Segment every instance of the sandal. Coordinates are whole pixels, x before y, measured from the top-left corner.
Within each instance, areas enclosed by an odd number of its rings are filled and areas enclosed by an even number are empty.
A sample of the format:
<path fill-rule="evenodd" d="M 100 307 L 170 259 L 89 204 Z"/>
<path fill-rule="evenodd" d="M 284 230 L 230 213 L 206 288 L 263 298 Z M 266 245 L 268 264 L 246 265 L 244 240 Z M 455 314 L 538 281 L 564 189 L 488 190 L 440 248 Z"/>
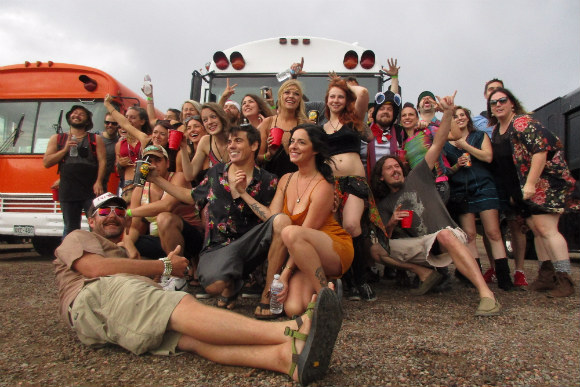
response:
<path fill-rule="evenodd" d="M 311 318 L 312 324 L 308 335 L 286 327 L 284 334 L 288 336 L 292 337 L 292 363 L 288 374 L 291 379 L 297 366 L 298 368 L 298 379 L 301 385 L 305 386 L 316 380 L 323 378 L 326 375 L 335 343 L 342 324 L 342 314 L 340 305 L 337 295 L 330 288 L 322 288 L 319 293 L 314 305 L 310 303 L 305 313 Z M 301 353 L 298 356 L 295 343 L 296 339 L 305 341 L 305 345 Z M 297 318 L 297 324 L 299 330 L 303 323 L 302 318 Z"/>
<path fill-rule="evenodd" d="M 239 294 L 235 294 L 227 297 L 221 295 L 217 296 L 217 300 L 216 305 L 219 308 L 223 309 L 232 310 L 235 308 L 237 299 Z"/>
<path fill-rule="evenodd" d="M 269 304 L 260 302 L 256 308 L 254 315 L 255 318 L 261 320 L 268 320 L 275 319 L 283 315 L 281 314 L 283 313 L 277 314 L 272 314 L 270 311 L 270 306 Z M 263 312 L 267 310 L 269 314 L 264 314 Z"/>

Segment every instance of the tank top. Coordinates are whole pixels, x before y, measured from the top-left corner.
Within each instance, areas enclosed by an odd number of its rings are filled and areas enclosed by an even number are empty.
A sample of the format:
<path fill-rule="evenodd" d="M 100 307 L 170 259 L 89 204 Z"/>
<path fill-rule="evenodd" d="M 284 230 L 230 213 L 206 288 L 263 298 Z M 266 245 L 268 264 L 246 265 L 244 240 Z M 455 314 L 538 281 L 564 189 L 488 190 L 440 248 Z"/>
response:
<path fill-rule="evenodd" d="M 349 153 L 355 153 L 359 154 L 361 146 L 361 139 L 358 133 L 351 127 L 353 126 L 347 124 L 342 126 L 339 130 L 333 133 L 328 134 L 327 143 L 329 147 L 329 156 L 333 156 L 338 154 Z"/>

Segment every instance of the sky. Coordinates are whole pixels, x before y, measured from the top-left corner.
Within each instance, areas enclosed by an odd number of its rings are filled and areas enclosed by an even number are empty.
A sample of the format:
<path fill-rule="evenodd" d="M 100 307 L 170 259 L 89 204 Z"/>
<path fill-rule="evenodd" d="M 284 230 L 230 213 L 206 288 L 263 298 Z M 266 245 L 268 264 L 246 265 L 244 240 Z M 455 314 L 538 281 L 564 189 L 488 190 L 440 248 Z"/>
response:
<path fill-rule="evenodd" d="M 449 95 L 457 89 L 456 103 L 468 107 L 476 114 L 485 108 L 483 89 L 486 81 L 495 77 L 502 79 L 528 110 L 533 110 L 580 87 L 580 0 L 415 0 L 411 1 L 369 0 L 334 1 L 296 0 L 291 2 L 252 0 L 238 1 L 223 0 L 218 2 L 131 0 L 117 1 L 103 0 L 90 2 L 82 0 L 2 0 L 0 15 L 0 66 L 40 60 L 85 65 L 103 70 L 134 91 L 139 91 L 145 74 L 150 74 L 154 85 L 156 107 L 162 110 L 179 106 L 189 95 L 192 72 L 211 60 L 213 53 L 250 41 L 274 37 L 309 36 L 356 42 L 362 47 L 373 50 L 379 63 L 386 66 L 387 58 L 396 57 L 401 68 L 399 78 L 403 91 L 403 100 L 415 103 L 419 92 L 430 89 L 437 95 Z"/>

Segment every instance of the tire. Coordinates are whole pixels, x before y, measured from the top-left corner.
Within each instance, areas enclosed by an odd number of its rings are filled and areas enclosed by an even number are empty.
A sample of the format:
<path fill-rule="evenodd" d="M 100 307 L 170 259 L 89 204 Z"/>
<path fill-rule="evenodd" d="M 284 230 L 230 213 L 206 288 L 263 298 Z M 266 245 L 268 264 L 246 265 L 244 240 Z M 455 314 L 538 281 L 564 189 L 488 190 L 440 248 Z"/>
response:
<path fill-rule="evenodd" d="M 34 248 L 36 252 L 43 256 L 54 257 L 54 250 L 59 246 L 62 238 L 58 237 L 37 236 L 32 238 L 32 243 Z"/>

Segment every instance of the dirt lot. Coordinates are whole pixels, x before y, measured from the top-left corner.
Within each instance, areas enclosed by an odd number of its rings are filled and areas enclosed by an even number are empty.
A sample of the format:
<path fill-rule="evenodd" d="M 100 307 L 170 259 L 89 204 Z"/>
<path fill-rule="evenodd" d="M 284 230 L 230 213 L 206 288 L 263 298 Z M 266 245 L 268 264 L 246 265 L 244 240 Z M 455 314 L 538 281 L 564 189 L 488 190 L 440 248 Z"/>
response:
<path fill-rule="evenodd" d="M 549 299 L 544 294 L 522 291 L 504 292 L 491 285 L 504 307 L 504 315 L 494 318 L 475 318 L 473 314 L 478 302 L 475 291 L 455 282 L 452 291 L 416 297 L 410 296 L 407 290 L 396 288 L 394 282 L 383 280 L 374 286 L 379 298 L 373 303 L 344 301 L 345 319 L 333 356 L 329 375 L 318 386 L 572 386 L 580 384 L 580 299 L 578 293 L 566 299 Z M 294 385 L 285 376 L 266 371 L 216 365 L 191 354 L 168 358 L 149 356 L 138 357 L 113 346 L 97 350 L 84 347 L 60 321 L 57 314 L 57 297 L 51 260 L 32 253 L 22 253 L 17 259 L 3 253 L 0 262 L 0 386 L 189 386 L 200 385 L 267 386 Z M 236 311 L 250 316 L 253 310 L 254 301 L 244 301 Z M 527 262 L 527 272 L 533 278 L 537 269 L 537 262 Z M 580 279 L 580 266 L 574 262 L 573 275 L 576 285 Z"/>

